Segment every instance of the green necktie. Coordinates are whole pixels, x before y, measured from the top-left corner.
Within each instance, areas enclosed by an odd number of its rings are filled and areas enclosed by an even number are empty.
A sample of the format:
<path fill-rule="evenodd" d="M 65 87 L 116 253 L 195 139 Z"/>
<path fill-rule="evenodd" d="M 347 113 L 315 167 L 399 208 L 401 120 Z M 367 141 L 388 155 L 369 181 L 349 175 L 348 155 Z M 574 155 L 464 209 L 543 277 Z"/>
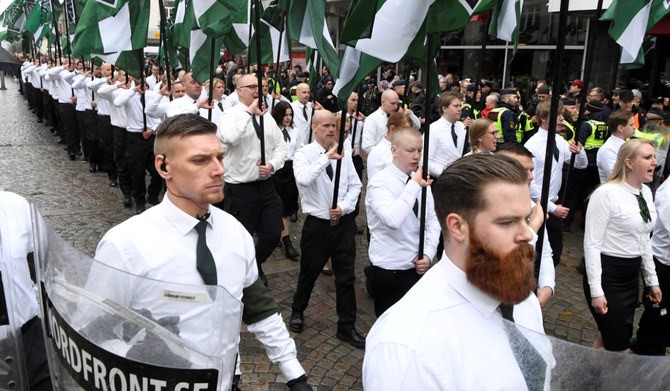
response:
<path fill-rule="evenodd" d="M 283 136 L 286 143 L 290 143 L 291 139 L 290 135 L 285 127 L 284 129 L 283 127 L 282 132 Z"/>
<path fill-rule="evenodd" d="M 216 267 L 213 256 L 206 243 L 206 236 L 207 222 L 206 217 L 199 220 L 195 227 L 198 234 L 198 239 L 196 249 L 196 263 L 197 269 L 203 280 L 206 285 L 217 285 L 217 276 Z"/>
<path fill-rule="evenodd" d="M 641 193 L 638 193 L 636 196 L 640 210 L 640 214 L 644 222 L 647 223 L 651 221 L 651 216 L 649 211 L 648 206 L 646 201 Z"/>

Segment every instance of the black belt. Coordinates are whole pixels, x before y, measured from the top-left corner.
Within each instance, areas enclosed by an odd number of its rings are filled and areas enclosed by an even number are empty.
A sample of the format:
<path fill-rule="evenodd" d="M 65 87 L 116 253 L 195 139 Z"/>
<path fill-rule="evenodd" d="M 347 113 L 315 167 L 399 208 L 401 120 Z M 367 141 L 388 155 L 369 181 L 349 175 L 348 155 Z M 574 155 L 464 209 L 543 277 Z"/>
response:
<path fill-rule="evenodd" d="M 310 215 L 306 215 L 305 221 L 311 221 L 317 223 L 330 225 L 332 220 L 328 219 L 324 219 Z M 353 218 L 353 214 L 345 214 L 347 215 L 342 215 L 338 220 L 342 221 L 346 219 Z"/>
<path fill-rule="evenodd" d="M 230 183 L 226 182 L 225 184 L 226 186 L 241 187 L 247 187 L 258 186 L 269 183 L 273 183 L 271 182 L 266 179 L 262 180 L 259 180 L 251 182 L 239 183 Z"/>
<path fill-rule="evenodd" d="M 416 274 L 416 270 L 417 269 L 413 268 L 402 270 L 398 270 L 386 269 L 373 265 L 370 266 L 376 271 L 382 272 L 383 273 L 397 275 Z"/>

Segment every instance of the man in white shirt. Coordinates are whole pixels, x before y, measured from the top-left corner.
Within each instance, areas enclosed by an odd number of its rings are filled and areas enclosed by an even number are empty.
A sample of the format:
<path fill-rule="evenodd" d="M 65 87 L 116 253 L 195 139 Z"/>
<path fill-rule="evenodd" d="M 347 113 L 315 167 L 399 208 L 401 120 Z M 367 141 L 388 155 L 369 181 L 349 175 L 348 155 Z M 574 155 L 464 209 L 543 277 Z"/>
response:
<path fill-rule="evenodd" d="M 282 203 L 271 179 L 272 174 L 283 167 L 286 154 L 286 145 L 282 134 L 275 121 L 265 108 L 259 108 L 258 91 L 258 79 L 252 75 L 245 75 L 238 80 L 236 89 L 240 103 L 222 113 L 219 125 L 219 136 L 226 151 L 225 159 L 226 171 L 224 178 L 226 184 L 224 202 L 218 205 L 237 218 L 252 235 L 256 234 L 256 260 L 261 280 L 267 285 L 267 280 L 260 265 L 267 260 L 279 242 L 283 228 L 282 215 Z M 261 140 L 263 136 L 264 146 L 265 162 L 261 162 Z M 260 132 L 260 116 L 263 117 L 263 133 Z"/>
<path fill-rule="evenodd" d="M 75 160 L 77 154 L 80 150 L 80 139 L 74 103 L 77 100 L 73 93 L 70 82 L 75 75 L 74 70 L 74 61 L 68 62 L 66 59 L 65 65 L 52 68 L 47 73 L 51 81 L 57 92 L 59 107 L 59 112 L 62 123 L 65 142 L 70 160 Z"/>
<path fill-rule="evenodd" d="M 461 390 L 500 389 L 504 390 L 549 389 L 551 369 L 554 363 L 550 344 L 544 335 L 541 309 L 534 294 L 533 249 L 528 242 L 532 237 L 527 221 L 531 212 L 527 173 L 518 162 L 507 156 L 480 154 L 461 159 L 448 168 L 433 185 L 436 214 L 442 228 L 445 250 L 439 263 L 433 266 L 407 294 L 376 321 L 368 337 L 363 369 L 363 385 L 366 390 Z M 527 360 L 517 360 L 517 346 L 526 350 Z"/>
<path fill-rule="evenodd" d="M 300 272 L 296 289 L 293 299 L 289 328 L 293 332 L 302 332 L 304 327 L 303 313 L 307 307 L 315 282 L 330 257 L 336 285 L 337 337 L 357 348 L 365 348 L 365 337 L 356 330 L 355 325 L 357 308 L 354 285 L 356 227 L 352 213 L 361 190 L 362 185 L 356 173 L 350 154 L 344 148 L 342 153 L 337 153 L 338 146 L 335 140 L 336 128 L 336 118 L 329 110 L 318 110 L 313 119 L 312 128 L 314 135 L 314 141 L 298 150 L 294 157 L 294 172 L 300 196 L 302 210 L 306 217 L 302 231 Z M 337 166 L 340 159 L 340 179 L 336 207 L 333 209 L 334 183 Z"/>
<path fill-rule="evenodd" d="M 222 286 L 236 299 L 243 302 L 242 317 L 248 328 L 265 347 L 269 358 L 280 368 L 292 390 L 312 390 L 306 381 L 305 371 L 298 361 L 295 344 L 288 334 L 276 303 L 265 286 L 260 282 L 255 264 L 253 240 L 243 226 L 227 213 L 211 205 L 223 199 L 224 150 L 217 137 L 215 125 L 197 115 L 187 114 L 169 118 L 160 125 L 156 142 L 154 168 L 165 179 L 168 192 L 160 204 L 141 215 L 128 220 L 113 228 L 103 237 L 96 250 L 95 259 L 115 268 L 150 279 L 174 283 L 214 285 Z M 165 300 L 153 300 L 142 294 L 144 288 L 132 283 L 124 285 L 124 281 L 101 282 L 97 276 L 91 274 L 87 288 L 128 308 L 144 308 L 153 314 L 170 312 L 175 304 Z M 190 335 L 193 343 L 203 349 L 208 349 L 207 330 L 198 330 L 197 313 L 180 314 L 180 335 Z M 205 262 L 197 253 L 202 234 L 211 261 Z M 239 316 L 239 309 L 227 308 L 232 317 Z M 206 222 L 203 232 L 199 233 L 197 229 L 202 221 Z"/>
<path fill-rule="evenodd" d="M 160 83 L 161 79 L 160 72 L 160 67 L 157 65 L 153 64 L 152 66 L 151 64 L 151 75 L 147 76 L 145 80 L 149 88 L 153 90 L 157 83 Z"/>
<path fill-rule="evenodd" d="M 419 213 L 422 188 L 429 186 L 432 180 L 425 181 L 422 177 L 422 168 L 418 167 L 422 149 L 422 138 L 419 131 L 410 127 L 399 128 L 393 135 L 391 151 L 393 156 L 392 163 L 376 175 L 368 184 L 365 201 L 368 225 L 371 236 L 368 252 L 372 268 L 366 273 L 372 292 L 377 317 L 402 298 L 405 294 L 429 268 L 435 255 L 439 239 L 440 228 L 436 216 L 431 192 L 427 190 L 426 207 L 426 221 L 423 258 L 419 259 L 418 254 L 420 227 Z"/>
<path fill-rule="evenodd" d="M 309 85 L 305 83 L 299 83 L 296 88 L 296 92 L 297 100 L 291 103 L 294 115 L 294 127 L 299 130 L 301 144 L 302 143 L 306 145 L 312 142 L 311 131 L 310 126 L 311 126 L 314 107 L 312 105 L 309 101 L 311 94 Z"/>
<path fill-rule="evenodd" d="M 445 168 L 468 152 L 469 147 L 468 136 L 465 126 L 460 120 L 463 97 L 460 93 L 456 92 L 446 94 L 442 94 L 439 102 L 441 117 L 430 125 L 430 136 L 428 150 L 428 169 L 431 175 L 435 178 L 439 177 Z"/>
<path fill-rule="evenodd" d="M 608 129 L 610 136 L 599 149 L 597 153 L 597 161 L 600 183 L 605 183 L 612 171 L 616 162 L 619 150 L 626 140 L 635 134 L 635 130 L 633 113 L 629 111 L 616 111 L 608 117 Z"/>
<path fill-rule="evenodd" d="M 114 153 L 113 130 L 111 122 L 111 110 L 112 102 L 104 99 L 97 99 L 97 91 L 103 86 L 108 85 L 112 76 L 111 63 L 103 63 L 100 68 L 100 71 L 94 80 L 89 80 L 87 83 L 88 88 L 96 92 L 95 104 L 97 108 L 98 122 L 98 137 L 101 155 L 101 161 L 104 169 L 108 176 L 110 187 L 118 187 L 117 169 L 114 157 Z"/>
<path fill-rule="evenodd" d="M 179 114 L 187 114 L 185 113 L 198 114 L 200 109 L 209 109 L 210 107 L 207 96 L 202 97 L 202 85 L 194 78 L 192 72 L 187 72 L 181 79 L 181 81 L 184 86 L 186 94 L 182 97 L 177 99 L 173 99 L 167 106 L 165 113 L 168 118 Z"/>
<path fill-rule="evenodd" d="M 588 160 L 581 143 L 574 141 L 570 144 L 558 134 L 555 134 L 555 147 L 553 153 L 553 160 L 551 168 L 551 178 L 548 191 L 549 197 L 548 207 L 549 217 L 546 224 L 549 239 L 553 252 L 554 265 L 558 266 L 562 252 L 563 222 L 570 210 L 561 204 L 557 204 L 562 178 L 563 163 L 569 163 L 572 153 L 576 154 L 575 163 L 575 168 L 580 169 L 587 168 Z M 531 187 L 531 197 L 538 203 L 541 196 L 545 165 L 545 157 L 547 146 L 548 129 L 551 110 L 551 100 L 546 100 L 539 103 L 536 109 L 536 117 L 540 122 L 540 127 L 537 133 L 530 138 L 524 145 L 534 155 L 534 177 Z M 562 122 L 563 103 L 559 102 L 557 124 Z"/>
<path fill-rule="evenodd" d="M 360 153 L 361 151 L 361 138 L 364 126 L 365 117 L 358 109 L 358 94 L 352 91 L 347 101 L 347 114 L 346 116 L 349 130 L 344 144 L 352 149 L 352 160 L 358 176 L 361 181 L 364 167 L 363 159 Z M 353 213 L 355 219 L 359 214 L 360 196 Z M 357 227 L 357 233 L 361 235 L 364 231 L 364 227 Z"/>
<path fill-rule="evenodd" d="M 367 117 L 365 123 L 362 138 L 362 147 L 366 154 L 369 154 L 374 146 L 380 142 L 388 132 L 387 125 L 388 117 L 394 112 L 398 111 L 399 99 L 398 95 L 394 90 L 386 89 L 381 96 L 381 107 Z"/>
<path fill-rule="evenodd" d="M 0 346 L 4 335 L 4 327 L 16 326 L 22 338 L 24 363 L 18 365 L 27 369 L 28 384 L 24 384 L 24 389 L 43 391 L 52 390 L 46 349 L 42 327 L 42 323 L 38 316 L 38 305 L 29 265 L 32 260 L 34 250 L 30 208 L 28 202 L 22 197 L 13 193 L 0 191 L 0 263 L 5 265 L 8 276 L 1 276 L 11 281 L 10 286 L 3 286 L 0 279 L 0 297 L 0 302 L 0 320 L 8 320 L 4 317 L 8 315 L 14 320 L 10 325 L 0 321 Z M 7 298 L 11 298 L 9 308 L 2 308 Z M 14 352 L 3 351 L 3 361 Z M 15 364 L 8 361 L 10 371 Z M 3 376 L 7 368 L 3 365 Z M 9 313 L 3 313 L 5 309 Z"/>

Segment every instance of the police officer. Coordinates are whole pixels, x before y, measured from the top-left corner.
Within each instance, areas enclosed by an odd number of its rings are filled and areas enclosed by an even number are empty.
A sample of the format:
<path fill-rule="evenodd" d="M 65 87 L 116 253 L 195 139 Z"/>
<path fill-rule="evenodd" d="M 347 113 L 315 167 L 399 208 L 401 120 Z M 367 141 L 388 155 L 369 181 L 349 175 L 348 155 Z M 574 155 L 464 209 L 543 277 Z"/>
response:
<path fill-rule="evenodd" d="M 519 142 L 517 139 L 517 117 L 515 113 L 518 100 L 518 96 L 514 89 L 502 89 L 500 92 L 500 100 L 494 109 L 489 112 L 488 118 L 494 121 L 499 132 L 499 139 L 503 142 Z"/>

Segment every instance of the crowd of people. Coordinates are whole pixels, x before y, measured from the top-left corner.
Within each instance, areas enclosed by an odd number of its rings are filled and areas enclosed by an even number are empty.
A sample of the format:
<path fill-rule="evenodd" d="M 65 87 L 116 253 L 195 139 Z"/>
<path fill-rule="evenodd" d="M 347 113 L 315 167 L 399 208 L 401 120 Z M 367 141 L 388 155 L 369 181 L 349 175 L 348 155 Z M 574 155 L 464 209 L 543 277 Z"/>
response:
<path fill-rule="evenodd" d="M 310 323 L 307 310 L 316 280 L 326 270 L 335 275 L 337 338 L 365 350 L 364 383 L 368 389 L 427 389 L 478 388 L 485 380 L 459 376 L 487 356 L 492 370 L 504 372 L 515 359 L 509 346 L 499 347 L 503 317 L 542 334 L 542 309 L 553 296 L 563 248 L 563 233 L 579 221 L 584 227 L 584 296 L 600 331 L 594 347 L 645 354 L 664 354 L 670 329 L 663 292 L 670 290 L 667 184 L 661 184 L 670 118 L 664 98 L 658 98 L 646 109 L 639 90 L 590 88 L 575 79 L 561 95 L 557 113 L 551 111 L 551 88 L 546 80 L 537 81 L 534 95 L 525 99 L 517 88 L 495 88 L 494 82 L 439 76 L 439 91 L 428 97 L 422 81 L 400 79 L 389 67 L 378 82 L 371 74 L 345 102 L 333 94 L 334 80 L 325 66 L 319 75 L 310 75 L 297 68 L 263 71 L 224 63 L 211 86 L 198 82 L 190 72 L 180 71 L 169 77 L 156 63 L 148 63 L 145 77 L 135 78 L 105 62 L 101 66 L 63 59 L 63 66 L 42 59 L 24 62 L 19 80 L 24 97 L 39 121 L 47 125 L 70 159 L 88 161 L 89 172 L 105 171 L 111 187 L 120 188 L 126 208 L 134 204 L 137 215 L 108 232 L 99 244 L 95 258 L 114 267 L 159 279 L 167 278 L 161 265 L 153 269 L 136 261 L 155 247 L 175 247 L 160 264 L 198 265 L 173 277 L 178 282 L 224 285 L 245 304 L 243 319 L 267 349 L 295 390 L 310 389 L 287 329 L 300 334 Z M 287 258 L 301 262 L 287 326 L 283 323 L 262 266 L 279 245 Z M 378 319 L 367 339 L 356 327 L 357 302 L 354 288 L 355 236 L 367 232 L 370 265 L 364 269 Z M 633 311 L 638 304 L 639 271 L 644 275 L 645 312 L 633 342 Z M 546 216 L 539 203 L 542 194 L 548 143 L 553 146 Z M 535 346 L 545 364 L 536 383 L 548 387 L 552 360 L 545 346 Z M 503 389 L 525 384 L 532 389 L 525 372 L 515 369 Z M 292 244 L 288 226 L 298 221 L 300 210 L 303 218 L 300 244 Z M 152 232 L 141 245 L 131 239 L 138 230 Z M 158 230 L 165 218 L 173 223 L 175 232 Z M 366 213 L 366 227 L 355 222 L 362 207 Z M 548 139 L 551 120 L 558 124 L 554 141 Z M 422 158 L 423 143 L 429 142 L 428 161 Z M 243 269 L 235 279 L 222 270 Z M 488 353 L 491 346 L 504 352 L 499 358 Z M 578 118 L 581 101 L 585 106 L 583 122 Z M 542 251 L 535 255 L 533 248 L 540 238 Z M 345 140 L 338 139 L 341 124 L 345 129 Z M 421 128 L 430 127 L 427 141 Z"/>

